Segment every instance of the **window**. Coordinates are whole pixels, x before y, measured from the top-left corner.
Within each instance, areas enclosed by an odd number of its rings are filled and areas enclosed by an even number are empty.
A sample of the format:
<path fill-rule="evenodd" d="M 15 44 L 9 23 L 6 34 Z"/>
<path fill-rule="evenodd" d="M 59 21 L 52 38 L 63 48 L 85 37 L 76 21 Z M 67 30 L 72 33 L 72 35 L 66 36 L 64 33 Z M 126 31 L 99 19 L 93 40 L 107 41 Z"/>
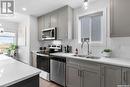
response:
<path fill-rule="evenodd" d="M 81 15 L 78 17 L 79 22 L 78 31 L 78 39 L 79 43 L 83 42 L 83 41 L 88 39 L 89 38 L 91 45 L 92 46 L 106 46 L 106 25 L 107 13 L 107 9 L 102 9 L 99 11 L 90 13 Z"/>
<path fill-rule="evenodd" d="M 15 33 L 9 32 L 3 32 L 1 33 L 0 34 L 0 53 L 4 53 L 2 52 L 11 45 L 11 44 L 16 43 L 16 37 Z"/>

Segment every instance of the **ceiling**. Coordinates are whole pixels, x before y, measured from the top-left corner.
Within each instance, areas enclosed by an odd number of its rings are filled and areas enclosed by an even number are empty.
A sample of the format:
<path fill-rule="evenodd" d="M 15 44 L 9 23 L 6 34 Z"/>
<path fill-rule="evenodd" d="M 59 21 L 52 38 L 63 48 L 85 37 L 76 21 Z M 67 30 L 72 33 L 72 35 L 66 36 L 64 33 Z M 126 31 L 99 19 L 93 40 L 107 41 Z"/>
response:
<path fill-rule="evenodd" d="M 15 0 L 15 8 L 16 12 L 21 13 L 32 15 L 37 16 L 39 16 L 43 14 L 47 13 L 63 6 L 68 5 L 72 7 L 72 8 L 76 8 L 82 6 L 83 0 Z M 23 8 L 27 8 L 27 11 L 24 12 L 22 9 Z M 92 1 L 94 0 L 90 0 Z"/>

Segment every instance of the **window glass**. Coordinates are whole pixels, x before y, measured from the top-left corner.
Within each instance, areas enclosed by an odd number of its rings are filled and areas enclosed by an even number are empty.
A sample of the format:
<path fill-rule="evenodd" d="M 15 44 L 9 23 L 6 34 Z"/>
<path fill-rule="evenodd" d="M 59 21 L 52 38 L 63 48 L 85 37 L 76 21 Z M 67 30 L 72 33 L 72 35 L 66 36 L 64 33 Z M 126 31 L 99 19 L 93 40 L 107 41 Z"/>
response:
<path fill-rule="evenodd" d="M 95 13 L 90 15 L 86 15 L 79 18 L 80 19 L 81 27 L 81 43 L 83 40 L 83 38 L 89 38 L 91 42 L 100 42 L 102 37 L 101 34 L 102 30 L 101 32 L 101 26 L 102 22 L 101 24 L 102 17 L 101 19 L 102 15 L 102 12 L 98 13 Z"/>
<path fill-rule="evenodd" d="M 92 16 L 91 19 L 91 41 L 101 41 L 101 16 L 100 15 L 98 16 Z"/>
<path fill-rule="evenodd" d="M 16 43 L 16 37 L 15 33 L 9 32 L 4 32 L 0 33 L 0 53 L 3 53 L 4 52 L 6 48 L 10 47 L 10 45 Z"/>
<path fill-rule="evenodd" d="M 84 38 L 89 38 L 90 36 L 90 17 L 84 16 L 86 17 L 81 18 L 81 39 Z"/>

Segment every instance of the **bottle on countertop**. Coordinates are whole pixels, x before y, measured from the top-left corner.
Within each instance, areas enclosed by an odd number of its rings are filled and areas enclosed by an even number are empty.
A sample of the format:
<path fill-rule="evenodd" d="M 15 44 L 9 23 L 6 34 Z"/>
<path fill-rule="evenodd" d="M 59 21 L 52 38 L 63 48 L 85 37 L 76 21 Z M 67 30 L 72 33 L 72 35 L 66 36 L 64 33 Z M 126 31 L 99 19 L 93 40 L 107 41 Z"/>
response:
<path fill-rule="evenodd" d="M 67 45 L 67 53 L 71 53 L 72 51 L 72 46 Z"/>
<path fill-rule="evenodd" d="M 76 47 L 75 54 L 78 55 L 78 49 Z"/>
<path fill-rule="evenodd" d="M 67 49 L 68 48 L 64 47 L 64 52 L 67 53 Z"/>

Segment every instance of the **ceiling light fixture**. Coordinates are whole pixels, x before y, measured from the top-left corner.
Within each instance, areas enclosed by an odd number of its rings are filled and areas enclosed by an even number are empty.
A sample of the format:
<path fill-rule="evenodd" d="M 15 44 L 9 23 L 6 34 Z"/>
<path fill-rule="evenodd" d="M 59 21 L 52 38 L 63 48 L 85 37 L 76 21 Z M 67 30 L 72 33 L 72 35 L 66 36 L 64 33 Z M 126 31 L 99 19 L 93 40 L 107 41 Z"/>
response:
<path fill-rule="evenodd" d="M 88 0 L 84 0 L 84 8 L 87 9 L 88 9 Z"/>
<path fill-rule="evenodd" d="M 0 22 L 0 27 L 2 27 L 2 24 Z"/>
<path fill-rule="evenodd" d="M 24 11 L 28 10 L 26 8 L 22 8 L 23 12 Z"/>

